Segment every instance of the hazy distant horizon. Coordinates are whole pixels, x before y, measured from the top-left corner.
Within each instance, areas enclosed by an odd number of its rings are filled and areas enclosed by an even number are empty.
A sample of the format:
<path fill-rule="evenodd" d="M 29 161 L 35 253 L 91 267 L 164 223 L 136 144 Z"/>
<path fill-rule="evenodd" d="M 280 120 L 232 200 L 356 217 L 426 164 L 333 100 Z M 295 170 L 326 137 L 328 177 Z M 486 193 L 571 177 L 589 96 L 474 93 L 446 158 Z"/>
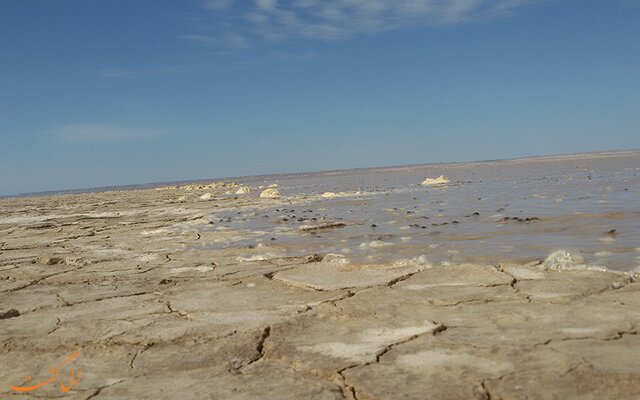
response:
<path fill-rule="evenodd" d="M 47 195 L 87 193 L 115 190 L 129 190 L 153 188 L 168 185 L 180 185 L 192 183 L 234 180 L 248 180 L 291 177 L 310 175 L 317 175 L 337 173 L 347 173 L 351 171 L 366 170 L 385 170 L 426 166 L 432 166 L 436 167 L 440 165 L 485 163 L 494 162 L 499 163 L 513 161 L 539 160 L 577 157 L 586 158 L 609 155 L 613 156 L 640 153 L 640 148 L 588 152 L 538 155 L 512 158 L 441 162 L 434 162 L 373 166 L 368 166 L 338 169 L 328 169 L 312 171 L 291 171 L 261 174 L 247 175 L 193 178 L 174 180 L 123 184 L 64 189 L 57 189 L 34 192 L 16 193 L 8 194 L 0 193 L 0 199 L 16 197 L 27 197 Z"/>

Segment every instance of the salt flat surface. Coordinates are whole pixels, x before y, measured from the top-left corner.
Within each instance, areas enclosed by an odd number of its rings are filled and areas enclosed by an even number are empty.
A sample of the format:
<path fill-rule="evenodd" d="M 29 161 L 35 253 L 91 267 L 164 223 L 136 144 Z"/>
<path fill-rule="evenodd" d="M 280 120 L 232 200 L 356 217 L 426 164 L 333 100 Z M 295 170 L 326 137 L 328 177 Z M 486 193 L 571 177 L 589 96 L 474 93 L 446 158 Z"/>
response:
<path fill-rule="evenodd" d="M 637 274 L 640 261 L 639 152 L 437 166 L 419 166 L 241 179 L 236 183 L 207 183 L 151 189 L 1 199 L 0 208 L 0 398 L 69 398 L 364 399 L 403 399 L 640 398 L 640 285 Z M 50 368 L 79 351 L 79 355 L 59 372 L 67 384 L 71 367 L 82 371 L 82 380 L 66 395 L 60 393 L 60 380 L 23 395 L 12 388 L 50 380 Z M 276 184 L 281 197 L 261 198 L 260 193 Z M 420 185 L 426 178 L 447 177 L 436 185 Z"/>

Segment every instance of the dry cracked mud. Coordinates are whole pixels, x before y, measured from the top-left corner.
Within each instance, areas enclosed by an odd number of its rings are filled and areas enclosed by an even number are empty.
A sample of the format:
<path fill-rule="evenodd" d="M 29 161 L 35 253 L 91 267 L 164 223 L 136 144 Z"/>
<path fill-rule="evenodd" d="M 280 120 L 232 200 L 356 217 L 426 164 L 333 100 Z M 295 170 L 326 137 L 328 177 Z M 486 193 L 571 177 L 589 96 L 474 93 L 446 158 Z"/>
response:
<path fill-rule="evenodd" d="M 291 198 L 260 199 L 257 192 L 242 197 L 225 195 L 226 187 L 202 187 L 78 194 L 0 200 L 0 398 L 148 399 L 481 399 L 640 399 L 640 284 L 629 274 L 591 270 L 555 271 L 532 265 L 436 265 L 416 264 L 352 266 L 331 255 L 313 253 L 256 257 L 251 245 L 212 249 L 204 246 L 234 232 L 207 228 L 220 223 L 210 217 L 217 211 L 292 204 Z M 52 374 L 50 369 L 78 350 L 79 356 L 59 370 L 60 379 L 36 390 L 20 393 L 10 388 L 46 381 Z M 67 384 L 71 367 L 81 371 L 80 382 L 68 392 L 60 392 L 60 382 Z M 213 193 L 212 201 L 199 200 L 204 193 Z"/>

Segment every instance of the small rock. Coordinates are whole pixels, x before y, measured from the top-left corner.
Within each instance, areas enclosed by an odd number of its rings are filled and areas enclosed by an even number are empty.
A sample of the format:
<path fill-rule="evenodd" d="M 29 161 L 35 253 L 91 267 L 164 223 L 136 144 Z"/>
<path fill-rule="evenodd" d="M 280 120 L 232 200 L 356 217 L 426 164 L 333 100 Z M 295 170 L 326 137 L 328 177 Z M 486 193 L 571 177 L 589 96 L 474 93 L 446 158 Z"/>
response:
<path fill-rule="evenodd" d="M 82 258 L 80 257 L 66 257 L 64 261 L 65 265 L 80 266 L 84 266 L 88 264 L 89 263 Z"/>
<path fill-rule="evenodd" d="M 214 196 L 212 193 L 206 193 L 201 196 L 200 197 L 201 200 L 210 200 L 215 197 Z"/>
<path fill-rule="evenodd" d="M 240 187 L 236 192 L 236 194 L 247 194 L 251 192 L 251 188 L 244 186 L 242 187 Z"/>
<path fill-rule="evenodd" d="M 37 262 L 43 264 L 48 265 L 52 265 L 61 264 L 65 262 L 65 260 L 61 257 L 60 257 L 41 256 L 37 258 Z"/>
<path fill-rule="evenodd" d="M 440 185 L 450 183 L 449 179 L 443 175 L 442 175 L 437 178 L 426 178 L 421 184 L 425 186 Z"/>
<path fill-rule="evenodd" d="M 20 312 L 18 310 L 14 309 L 9 309 L 8 311 L 4 312 L 0 312 L 0 320 L 12 318 L 20 316 Z"/>
<path fill-rule="evenodd" d="M 268 188 L 260 194 L 260 198 L 271 199 L 275 199 L 280 198 L 281 195 L 277 188 Z"/>

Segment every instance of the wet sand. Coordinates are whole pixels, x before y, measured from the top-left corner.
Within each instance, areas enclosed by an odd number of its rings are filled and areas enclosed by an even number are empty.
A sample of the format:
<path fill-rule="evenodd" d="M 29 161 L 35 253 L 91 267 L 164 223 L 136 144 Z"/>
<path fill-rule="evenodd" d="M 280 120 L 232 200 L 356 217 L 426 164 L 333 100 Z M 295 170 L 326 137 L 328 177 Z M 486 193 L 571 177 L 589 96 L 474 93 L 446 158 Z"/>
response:
<path fill-rule="evenodd" d="M 10 398 L 355 399 L 471 399 L 640 398 L 640 285 L 638 281 L 640 212 L 638 208 L 640 152 L 484 163 L 424 166 L 243 179 L 236 184 L 194 185 L 149 189 L 2 199 L 0 207 L 0 396 Z M 42 387 L 21 394 L 10 386 L 30 387 L 53 376 L 49 369 L 79 350 L 81 354 L 59 369 L 59 377 Z M 82 371 L 80 382 L 67 393 L 60 392 L 60 382 L 68 386 L 72 367 Z M 444 174 L 449 183 L 425 187 L 421 182 Z M 268 188 L 270 198 L 259 197 Z"/>

